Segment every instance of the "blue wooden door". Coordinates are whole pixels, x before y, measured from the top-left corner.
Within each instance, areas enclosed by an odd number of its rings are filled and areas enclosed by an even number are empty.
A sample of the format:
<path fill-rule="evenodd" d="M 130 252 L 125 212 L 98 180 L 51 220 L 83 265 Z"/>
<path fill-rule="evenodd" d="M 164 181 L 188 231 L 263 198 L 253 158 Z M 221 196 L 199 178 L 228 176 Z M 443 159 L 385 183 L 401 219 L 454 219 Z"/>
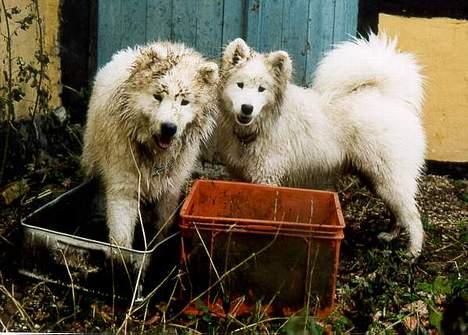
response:
<path fill-rule="evenodd" d="M 280 49 L 286 50 L 293 58 L 296 82 L 305 85 L 310 83 L 315 66 L 325 51 L 335 43 L 347 39 L 356 34 L 358 9 L 358 0 L 99 0 L 98 13 L 97 58 L 98 67 L 106 64 L 114 52 L 125 47 L 156 40 L 168 40 L 186 43 L 211 58 L 218 59 L 224 46 L 232 40 L 238 37 L 244 38 L 248 44 L 260 51 L 268 51 Z"/>

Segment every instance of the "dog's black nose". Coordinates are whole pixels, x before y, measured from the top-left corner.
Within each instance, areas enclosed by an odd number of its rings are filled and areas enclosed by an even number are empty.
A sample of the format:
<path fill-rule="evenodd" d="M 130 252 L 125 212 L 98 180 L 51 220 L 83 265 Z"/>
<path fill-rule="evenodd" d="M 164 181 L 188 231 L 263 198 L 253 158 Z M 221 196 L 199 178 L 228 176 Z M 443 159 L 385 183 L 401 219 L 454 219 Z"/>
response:
<path fill-rule="evenodd" d="M 251 115 L 253 111 L 253 106 L 249 104 L 242 104 L 241 106 L 241 110 L 244 115 Z"/>
<path fill-rule="evenodd" d="M 177 125 L 173 123 L 167 122 L 165 122 L 161 124 L 161 136 L 168 138 L 172 137 L 176 134 L 177 130 Z"/>

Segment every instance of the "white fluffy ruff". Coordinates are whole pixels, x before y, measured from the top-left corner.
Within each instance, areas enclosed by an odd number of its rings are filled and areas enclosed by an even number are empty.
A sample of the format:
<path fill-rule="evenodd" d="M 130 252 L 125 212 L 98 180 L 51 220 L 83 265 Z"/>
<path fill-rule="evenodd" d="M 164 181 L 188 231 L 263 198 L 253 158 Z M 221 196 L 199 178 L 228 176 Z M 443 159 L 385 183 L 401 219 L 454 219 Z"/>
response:
<path fill-rule="evenodd" d="M 251 182 L 298 186 L 309 186 L 318 180 L 350 171 L 356 172 L 366 177 L 377 195 L 381 197 L 396 219 L 396 229 L 389 233 L 382 233 L 380 237 L 387 240 L 397 236 L 399 226 L 404 228 L 409 235 L 409 251 L 414 256 L 418 256 L 422 248 L 424 232 L 415 200 L 417 180 L 424 163 L 425 138 L 420 118 L 423 96 L 422 78 L 419 66 L 412 54 L 398 52 L 395 42 L 383 36 L 370 35 L 369 41 L 357 39 L 339 44 L 326 55 L 318 67 L 313 87 L 307 89 L 288 83 L 282 92 L 281 104 L 268 109 L 264 108 L 251 127 L 259 131 L 256 140 L 246 145 L 239 142 L 231 129 L 233 112 L 227 109 L 222 111 L 219 126 L 218 149 L 229 170 Z M 226 99 L 243 99 L 241 94 L 231 98 L 221 87 L 222 106 L 240 105 L 244 102 L 227 103 Z M 251 52 L 244 62 L 237 65 L 239 74 L 248 62 L 257 61 L 262 55 Z M 229 64 L 229 51 L 236 48 L 228 46 L 223 57 L 223 64 Z M 229 85 L 229 77 L 236 73 L 236 67 L 229 69 L 228 76 L 222 85 Z M 268 115 L 278 115 L 273 122 Z M 242 79 L 247 82 L 249 74 L 245 74 L 246 78 Z M 272 111 L 279 110 L 279 115 Z"/>

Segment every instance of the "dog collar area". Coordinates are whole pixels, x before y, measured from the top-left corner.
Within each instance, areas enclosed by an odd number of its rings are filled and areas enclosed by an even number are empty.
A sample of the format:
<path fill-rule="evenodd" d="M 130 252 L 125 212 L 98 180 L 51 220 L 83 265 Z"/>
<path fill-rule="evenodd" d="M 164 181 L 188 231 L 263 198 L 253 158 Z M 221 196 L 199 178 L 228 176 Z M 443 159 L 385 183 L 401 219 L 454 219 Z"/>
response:
<path fill-rule="evenodd" d="M 153 166 L 152 173 L 153 176 L 157 176 L 168 172 L 168 171 L 172 170 L 174 166 L 174 162 L 172 161 L 165 164 Z"/>
<path fill-rule="evenodd" d="M 246 145 L 250 144 L 251 143 L 256 140 L 258 134 L 256 133 L 258 132 L 253 132 L 249 134 L 243 135 L 241 135 L 234 131 L 234 134 L 241 144 Z"/>

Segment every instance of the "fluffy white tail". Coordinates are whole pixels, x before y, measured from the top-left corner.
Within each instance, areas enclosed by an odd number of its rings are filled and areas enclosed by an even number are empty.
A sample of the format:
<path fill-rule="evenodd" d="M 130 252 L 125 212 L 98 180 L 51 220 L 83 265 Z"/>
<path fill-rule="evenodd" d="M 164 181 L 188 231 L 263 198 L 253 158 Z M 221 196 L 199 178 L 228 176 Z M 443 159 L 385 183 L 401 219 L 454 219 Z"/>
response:
<path fill-rule="evenodd" d="M 416 114 L 420 115 L 423 99 L 423 78 L 420 72 L 421 68 L 412 54 L 401 52 L 396 48 L 396 39 L 390 39 L 385 35 L 370 34 L 369 40 L 361 39 L 356 39 L 338 44 L 335 48 L 328 52 L 320 63 L 316 71 L 313 87 L 320 93 L 330 95 L 334 98 L 342 97 L 362 87 L 376 87 L 384 94 L 401 99 L 409 104 Z"/>

